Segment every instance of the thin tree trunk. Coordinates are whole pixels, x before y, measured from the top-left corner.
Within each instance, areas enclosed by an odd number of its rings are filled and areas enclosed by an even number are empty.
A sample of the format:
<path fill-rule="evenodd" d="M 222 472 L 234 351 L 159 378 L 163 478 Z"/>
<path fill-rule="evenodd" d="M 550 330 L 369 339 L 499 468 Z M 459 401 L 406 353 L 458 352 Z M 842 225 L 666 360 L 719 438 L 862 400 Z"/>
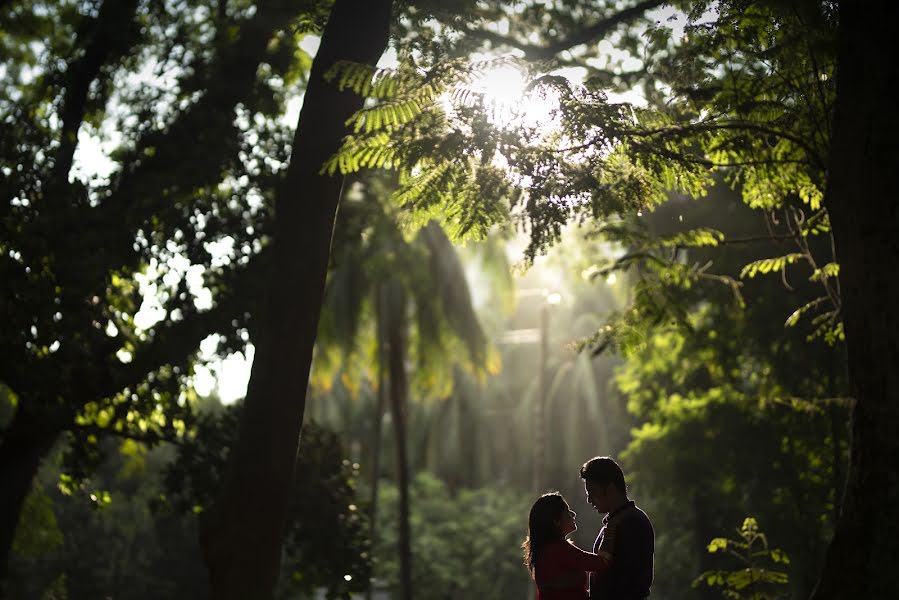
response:
<path fill-rule="evenodd" d="M 405 600 L 412 600 L 412 580 L 409 487 L 409 468 L 408 464 L 406 422 L 408 385 L 405 368 L 406 350 L 406 302 L 405 293 L 400 284 L 392 283 L 389 288 L 387 335 L 388 366 L 390 377 L 390 394 L 391 408 L 396 441 L 397 476 L 399 491 L 399 545 L 398 549 L 400 561 L 400 599 Z"/>
<path fill-rule="evenodd" d="M 899 572 L 894 563 L 899 554 L 899 339 L 899 176 L 899 119 L 894 100 L 899 84 L 899 63 L 894 58 L 893 25 L 899 18 L 899 4 L 891 0 L 866 1 L 848 0 L 840 3 L 840 42 L 837 73 L 837 95 L 833 122 L 829 176 L 824 197 L 831 219 L 839 264 L 843 322 L 846 331 L 850 395 L 853 399 L 849 469 L 840 518 L 816 589 L 811 596 L 815 599 L 893 598 L 899 588 Z"/>
<path fill-rule="evenodd" d="M 460 487 L 476 488 L 480 483 L 480 474 L 484 471 L 481 467 L 485 453 L 484 449 L 479 446 L 479 440 L 480 424 L 479 419 L 474 416 L 467 388 L 454 383 L 455 388 L 453 400 L 456 404 L 457 417 L 458 449 L 460 461 L 451 461 L 452 470 L 458 472 L 454 475 Z M 458 383 L 464 376 L 457 366 L 454 370 L 454 377 Z"/>
<path fill-rule="evenodd" d="M 540 309 L 540 349 L 538 371 L 538 397 L 535 404 L 534 421 L 534 441 L 533 490 L 535 494 L 542 494 L 545 480 L 546 446 L 546 420 L 545 416 L 548 390 L 546 367 L 548 356 L 548 308 L 545 300 Z"/>
<path fill-rule="evenodd" d="M 43 458 L 48 454 L 59 434 L 39 428 L 20 409 L 6 429 L 0 447 L 0 598 L 5 597 L 3 593 L 3 582 L 6 576 L 13 542 L 24 502 L 30 490 Z"/>
<path fill-rule="evenodd" d="M 844 474 L 844 455 L 842 447 L 843 443 L 843 429 L 845 425 L 839 406 L 832 404 L 828 408 L 828 414 L 830 422 L 832 447 L 832 484 L 834 496 L 833 519 L 834 526 L 838 522 L 841 511 L 842 492 L 845 484 Z"/>
<path fill-rule="evenodd" d="M 380 469 L 381 447 L 385 398 L 385 369 L 385 347 L 384 294 L 384 286 L 378 286 L 376 293 L 377 360 L 378 376 L 377 402 L 373 427 L 372 462 L 371 473 L 370 530 L 369 537 L 373 548 L 375 544 L 377 532 L 377 515 Z M 368 582 L 366 595 L 369 600 L 373 597 L 373 581 L 371 577 Z"/>
<path fill-rule="evenodd" d="M 231 453 L 222 494 L 202 523 L 201 541 L 210 579 L 210 597 L 214 600 L 270 599 L 277 579 L 285 519 L 305 405 L 305 397 L 329 257 L 333 230 L 342 183 L 340 178 L 320 175 L 321 166 L 337 149 L 345 133 L 345 121 L 363 105 L 363 99 L 349 91 L 339 92 L 334 84 L 324 81 L 324 74 L 338 59 L 375 64 L 387 46 L 392 0 L 337 0 L 323 33 L 321 43 L 313 65 L 293 143 L 293 151 L 284 186 L 278 192 L 275 215 L 274 257 L 268 295 L 237 441 Z"/>

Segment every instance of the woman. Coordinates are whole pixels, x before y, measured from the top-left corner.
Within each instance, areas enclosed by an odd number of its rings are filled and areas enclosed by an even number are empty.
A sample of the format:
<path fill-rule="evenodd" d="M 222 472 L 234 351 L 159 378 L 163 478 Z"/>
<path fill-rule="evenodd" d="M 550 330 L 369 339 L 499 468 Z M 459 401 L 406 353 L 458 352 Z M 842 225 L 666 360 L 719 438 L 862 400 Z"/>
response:
<path fill-rule="evenodd" d="M 598 555 L 582 550 L 565 538 L 577 529 L 576 515 L 558 491 L 542 495 L 533 505 L 529 514 L 528 535 L 523 544 L 525 564 L 537 586 L 537 600 L 585 600 L 587 596 L 587 572 L 601 572 L 606 570 L 611 562 L 610 547 L 612 536 L 609 530 L 609 545 L 605 541 Z"/>

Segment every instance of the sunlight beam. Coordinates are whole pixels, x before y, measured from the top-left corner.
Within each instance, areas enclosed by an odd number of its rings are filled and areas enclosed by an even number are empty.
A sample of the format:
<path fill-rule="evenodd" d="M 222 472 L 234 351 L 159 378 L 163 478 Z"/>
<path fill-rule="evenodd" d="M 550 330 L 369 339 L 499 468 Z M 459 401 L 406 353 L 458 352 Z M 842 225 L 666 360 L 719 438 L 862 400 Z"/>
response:
<path fill-rule="evenodd" d="M 509 128 L 517 126 L 534 127 L 548 126 L 553 119 L 553 112 L 557 106 L 557 100 L 547 95 L 528 89 L 529 80 L 523 70 L 510 64 L 503 64 L 482 72 L 469 86 L 472 91 L 482 95 L 490 108 L 490 119 L 493 124 L 501 128 Z"/>

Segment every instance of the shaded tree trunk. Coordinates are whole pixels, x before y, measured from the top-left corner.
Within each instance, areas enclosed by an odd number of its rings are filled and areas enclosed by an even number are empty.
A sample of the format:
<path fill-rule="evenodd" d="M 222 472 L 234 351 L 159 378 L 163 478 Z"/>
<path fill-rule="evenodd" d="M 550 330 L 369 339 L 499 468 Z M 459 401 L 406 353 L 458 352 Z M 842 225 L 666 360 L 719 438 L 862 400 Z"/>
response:
<path fill-rule="evenodd" d="M 334 84 L 325 82 L 324 75 L 338 59 L 375 64 L 387 46 L 392 1 L 388 0 L 337 0 L 327 23 L 311 73 L 292 146 L 293 150 L 284 186 L 278 191 L 275 214 L 273 267 L 266 304 L 237 441 L 231 453 L 224 486 L 218 501 L 202 523 L 201 541 L 210 579 L 210 596 L 213 600 L 270 598 L 277 579 L 285 519 L 305 405 L 305 398 L 342 180 L 320 174 L 321 165 L 337 150 L 345 133 L 345 121 L 363 105 L 363 99 L 349 91 L 339 92 Z"/>
<path fill-rule="evenodd" d="M 400 600 L 412 600 L 411 536 L 410 531 L 409 473 L 406 424 L 408 384 L 405 368 L 406 352 L 406 302 L 405 293 L 400 284 L 389 284 L 387 306 L 387 350 L 390 381 L 390 394 L 391 412 L 396 440 L 397 478 L 399 493 L 399 521 L 398 550 L 400 561 Z"/>
<path fill-rule="evenodd" d="M 899 4 L 889 0 L 861 2 L 848 0 L 840 3 L 840 43 L 837 72 L 837 92 L 831 140 L 831 154 L 825 200 L 831 218 L 839 265 L 849 372 L 850 395 L 853 399 L 849 469 L 840 518 L 816 589 L 812 595 L 815 600 L 894 597 L 899 587 L 899 573 L 894 564 L 899 554 L 899 339 L 899 185 L 899 116 L 894 105 L 895 90 L 899 88 L 899 63 L 895 62 L 892 25 L 899 17 Z"/>
<path fill-rule="evenodd" d="M 841 509 L 841 495 L 845 484 L 844 473 L 843 430 L 845 426 L 845 416 L 840 409 L 832 404 L 828 408 L 828 415 L 830 423 L 832 448 L 832 484 L 834 496 L 833 519 L 834 526 L 839 520 Z"/>
<path fill-rule="evenodd" d="M 475 488 L 480 485 L 480 478 L 483 471 L 481 466 L 485 452 L 480 446 L 479 436 L 480 430 L 480 421 L 474 413 L 471 399 L 466 388 L 457 385 L 453 398 L 457 414 L 458 449 L 459 459 L 455 464 L 451 464 L 459 487 Z M 453 373 L 457 381 L 461 381 L 464 375 L 457 366 Z"/>
<path fill-rule="evenodd" d="M 41 422 L 31 418 L 20 408 L 9 425 L 4 431 L 0 449 L 0 529 L 0 598 L 5 597 L 3 593 L 3 581 L 6 576 L 13 542 L 22 508 L 43 459 L 50 450 L 59 435 L 59 431 L 51 431 L 42 426 Z"/>
<path fill-rule="evenodd" d="M 371 473 L 371 497 L 369 513 L 370 523 L 369 535 L 372 546 L 374 548 L 377 532 L 377 516 L 380 470 L 381 448 L 385 399 L 386 368 L 385 351 L 386 340 L 384 314 L 384 286 L 377 286 L 375 303 L 376 307 L 378 385 L 373 428 L 372 460 Z M 373 594 L 373 581 L 370 577 L 365 595 L 370 600 Z"/>

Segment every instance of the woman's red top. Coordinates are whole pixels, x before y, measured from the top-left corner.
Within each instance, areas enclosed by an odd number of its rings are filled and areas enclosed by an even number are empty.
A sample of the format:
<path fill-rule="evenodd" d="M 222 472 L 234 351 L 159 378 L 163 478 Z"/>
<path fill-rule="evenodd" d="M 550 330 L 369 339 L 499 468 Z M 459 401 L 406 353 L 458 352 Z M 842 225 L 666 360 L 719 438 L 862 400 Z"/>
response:
<path fill-rule="evenodd" d="M 609 561 L 604 557 L 584 551 L 566 540 L 548 542 L 542 550 L 535 566 L 535 577 L 538 590 L 537 600 L 585 600 L 587 596 L 587 572 L 604 572 L 609 566 Z"/>

